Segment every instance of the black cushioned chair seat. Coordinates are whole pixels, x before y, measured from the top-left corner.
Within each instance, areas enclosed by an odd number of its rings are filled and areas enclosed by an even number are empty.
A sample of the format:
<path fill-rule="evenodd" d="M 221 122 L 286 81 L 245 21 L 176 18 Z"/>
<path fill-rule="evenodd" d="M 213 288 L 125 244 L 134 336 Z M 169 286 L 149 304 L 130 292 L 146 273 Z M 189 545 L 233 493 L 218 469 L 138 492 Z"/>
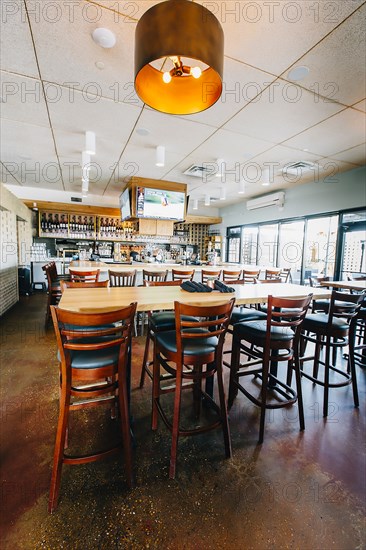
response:
<path fill-rule="evenodd" d="M 266 313 L 252 308 L 248 308 L 241 310 L 238 308 L 234 308 L 231 318 L 231 324 L 234 325 L 240 322 L 245 322 L 266 319 Z"/>
<path fill-rule="evenodd" d="M 192 355 L 201 354 L 203 355 L 214 352 L 216 347 L 217 347 L 218 341 L 217 337 L 208 336 L 207 338 L 186 340 L 183 343 L 185 355 Z M 176 340 L 176 332 L 175 331 L 169 331 L 158 333 L 156 335 L 156 339 L 159 345 L 168 351 L 173 353 L 177 351 Z M 185 332 L 194 333 L 211 334 L 206 329 L 196 328 L 188 329 Z"/>
<path fill-rule="evenodd" d="M 255 340 L 260 345 L 264 345 L 265 341 L 267 325 L 267 321 L 258 320 L 235 324 L 234 329 L 234 335 L 240 336 L 238 338 L 250 341 Z M 294 337 L 294 333 L 290 327 L 271 327 L 271 340 L 278 342 L 290 342 Z"/>
<path fill-rule="evenodd" d="M 88 369 L 99 368 L 112 365 L 118 363 L 119 347 L 115 346 L 110 348 L 99 350 L 76 351 L 70 350 L 71 360 L 71 367 L 78 369 Z M 83 343 L 87 343 L 89 339 L 82 339 Z M 58 351 L 58 359 L 60 362 L 60 356 Z"/>
<path fill-rule="evenodd" d="M 97 331 L 113 328 L 116 326 L 113 324 L 106 325 L 90 326 L 85 326 L 75 325 L 65 324 L 64 328 L 67 330 L 75 331 L 76 333 L 79 332 Z"/>
<path fill-rule="evenodd" d="M 327 333 L 328 329 L 328 322 L 329 316 L 325 313 L 319 313 L 315 314 L 310 314 L 305 317 L 303 324 L 303 329 L 305 330 L 323 333 Z M 348 331 L 349 326 L 345 319 L 339 318 L 333 318 L 332 325 L 332 329 L 340 331 Z"/>
<path fill-rule="evenodd" d="M 154 332 L 174 330 L 175 328 L 175 315 L 174 311 L 170 312 L 157 312 L 152 314 L 149 319 L 149 323 L 150 327 Z M 197 318 L 190 316 L 182 316 L 183 321 L 191 321 L 193 322 L 198 320 Z"/>

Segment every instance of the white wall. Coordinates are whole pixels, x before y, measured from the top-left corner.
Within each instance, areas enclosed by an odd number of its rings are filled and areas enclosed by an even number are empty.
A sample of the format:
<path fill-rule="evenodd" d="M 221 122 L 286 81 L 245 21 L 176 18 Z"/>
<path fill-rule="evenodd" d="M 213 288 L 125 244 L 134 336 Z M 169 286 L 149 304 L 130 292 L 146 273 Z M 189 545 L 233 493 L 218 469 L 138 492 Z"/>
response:
<path fill-rule="evenodd" d="M 18 287 L 18 264 L 29 264 L 30 249 L 32 242 L 31 212 L 28 208 L 0 183 L 0 294 L 0 316 L 19 300 Z"/>
<path fill-rule="evenodd" d="M 246 202 L 242 202 L 220 209 L 219 214 L 222 218 L 222 223 L 213 227 L 220 230 L 221 235 L 225 238 L 227 227 L 290 218 L 354 208 L 361 208 L 366 207 L 366 167 L 361 167 L 354 170 L 334 175 L 332 183 L 322 180 L 316 182 L 305 184 L 286 190 L 285 206 L 281 212 L 277 207 L 271 207 L 250 211 L 246 210 Z"/>

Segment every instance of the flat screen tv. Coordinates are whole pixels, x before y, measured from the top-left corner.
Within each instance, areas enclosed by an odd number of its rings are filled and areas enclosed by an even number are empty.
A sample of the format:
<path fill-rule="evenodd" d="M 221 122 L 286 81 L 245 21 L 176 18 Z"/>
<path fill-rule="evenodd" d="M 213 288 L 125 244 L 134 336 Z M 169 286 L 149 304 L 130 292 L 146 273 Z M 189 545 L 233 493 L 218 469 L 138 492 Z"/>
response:
<path fill-rule="evenodd" d="M 127 187 L 121 194 L 119 198 L 121 215 L 121 220 L 123 221 L 128 219 L 132 217 L 131 209 L 130 196 L 130 192 L 128 188 Z"/>
<path fill-rule="evenodd" d="M 136 217 L 147 218 L 164 219 L 182 221 L 185 219 L 185 210 L 186 196 L 185 192 L 174 191 L 143 187 L 137 187 L 136 200 Z"/>

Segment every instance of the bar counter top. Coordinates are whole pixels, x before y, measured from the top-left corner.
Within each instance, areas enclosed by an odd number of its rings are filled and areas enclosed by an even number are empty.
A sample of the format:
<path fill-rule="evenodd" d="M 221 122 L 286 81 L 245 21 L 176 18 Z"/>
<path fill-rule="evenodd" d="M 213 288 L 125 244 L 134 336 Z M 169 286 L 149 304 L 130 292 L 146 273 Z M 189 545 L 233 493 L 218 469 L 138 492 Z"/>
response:
<path fill-rule="evenodd" d="M 123 263 L 108 263 L 101 261 L 75 260 L 70 263 L 70 268 L 87 271 L 91 269 L 100 269 L 101 272 L 105 272 L 109 270 L 118 271 L 129 271 L 134 268 L 138 271 L 146 270 L 151 271 L 162 271 L 175 269 L 180 270 L 185 270 L 189 271 L 193 269 L 197 272 L 201 272 L 203 269 L 215 271 L 218 269 L 236 270 L 241 269 L 249 270 L 249 271 L 258 269 L 265 270 L 265 266 L 244 265 L 225 263 L 214 265 L 209 265 L 205 264 L 199 265 L 186 265 L 175 263 L 160 263 L 156 262 L 146 263 L 141 262 Z"/>

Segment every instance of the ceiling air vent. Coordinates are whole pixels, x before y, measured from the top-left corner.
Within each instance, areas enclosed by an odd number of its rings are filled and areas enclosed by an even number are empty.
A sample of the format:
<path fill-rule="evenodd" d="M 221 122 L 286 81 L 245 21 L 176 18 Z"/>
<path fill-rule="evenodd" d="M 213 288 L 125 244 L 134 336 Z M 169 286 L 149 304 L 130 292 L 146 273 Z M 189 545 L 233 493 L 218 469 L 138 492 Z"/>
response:
<path fill-rule="evenodd" d="M 76 197 L 71 197 L 71 202 L 77 202 L 81 203 L 82 202 L 82 198 Z"/>
<path fill-rule="evenodd" d="M 208 164 L 198 165 L 193 165 L 183 172 L 184 175 L 187 175 L 191 177 L 196 177 L 202 179 L 214 175 L 215 171 L 213 168 L 213 164 L 211 163 L 206 163 Z"/>
<path fill-rule="evenodd" d="M 284 166 L 282 170 L 282 173 L 286 174 L 299 175 L 306 172 L 313 171 L 315 170 L 316 166 L 316 164 L 311 162 L 303 161 L 299 161 L 294 163 L 290 163 Z"/>

